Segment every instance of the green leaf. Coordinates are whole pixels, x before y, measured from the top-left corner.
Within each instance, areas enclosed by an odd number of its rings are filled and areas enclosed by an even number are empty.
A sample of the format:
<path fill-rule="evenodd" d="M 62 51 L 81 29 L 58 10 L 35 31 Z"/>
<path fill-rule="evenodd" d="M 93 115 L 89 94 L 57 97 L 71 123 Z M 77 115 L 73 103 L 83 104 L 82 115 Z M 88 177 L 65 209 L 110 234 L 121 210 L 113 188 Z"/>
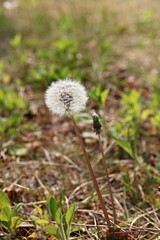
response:
<path fill-rule="evenodd" d="M 3 133 L 4 133 L 6 128 L 6 124 L 5 120 L 0 119 L 0 139 L 4 138 L 3 137 Z"/>
<path fill-rule="evenodd" d="M 11 46 L 16 48 L 17 47 L 20 45 L 22 37 L 20 34 L 16 34 L 14 38 L 10 40 L 10 44 Z"/>
<path fill-rule="evenodd" d="M 14 230 L 20 225 L 22 221 L 21 218 L 16 216 L 17 217 L 12 217 L 11 220 L 10 229 Z"/>
<path fill-rule="evenodd" d="M 11 205 L 10 206 L 10 201 L 7 194 L 1 191 L 0 192 L 0 210 L 4 208 L 5 207 L 10 207 Z"/>
<path fill-rule="evenodd" d="M 79 231 L 83 230 L 83 227 L 81 226 L 75 226 L 71 229 L 71 233 L 79 232 Z"/>
<path fill-rule="evenodd" d="M 105 104 L 107 98 L 109 93 L 109 89 L 104 90 L 101 94 L 101 103 L 104 104 Z"/>
<path fill-rule="evenodd" d="M 8 217 L 8 222 L 10 220 L 12 213 L 11 206 L 6 206 L 1 210 L 2 214 L 3 212 L 6 217 L 7 219 Z"/>
<path fill-rule="evenodd" d="M 44 225 L 48 224 L 48 220 L 43 219 L 39 219 L 35 221 L 37 225 L 38 224 L 40 225 Z"/>
<path fill-rule="evenodd" d="M 58 239 L 60 239 L 59 236 L 58 232 L 58 228 L 51 225 L 48 225 L 44 227 L 44 230 L 48 233 L 54 236 Z"/>
<path fill-rule="evenodd" d="M 1 88 L 0 91 L 0 102 L 4 101 L 5 97 L 5 94 L 3 90 Z"/>
<path fill-rule="evenodd" d="M 99 85 L 95 87 L 92 87 L 89 92 L 89 96 L 97 102 L 98 104 L 103 105 L 104 105 L 105 102 L 107 98 L 109 93 L 109 89 L 106 89 L 102 91 L 102 87 Z"/>
<path fill-rule="evenodd" d="M 46 221 L 47 220 L 49 219 L 48 213 L 46 211 L 43 213 L 43 217 Z"/>
<path fill-rule="evenodd" d="M 27 238 L 28 240 L 31 239 L 37 239 L 37 233 L 36 232 L 32 232 Z"/>
<path fill-rule="evenodd" d="M 0 222 L 8 222 L 8 218 L 4 212 L 1 212 L 0 215 Z"/>
<path fill-rule="evenodd" d="M 57 210 L 55 216 L 55 220 L 59 227 L 60 225 L 61 227 L 61 208 L 57 208 L 59 209 Z"/>
<path fill-rule="evenodd" d="M 13 209 L 12 214 L 13 216 L 17 216 L 18 212 L 23 205 L 22 203 L 20 203 L 16 204 L 16 205 Z"/>
<path fill-rule="evenodd" d="M 70 227 L 74 212 L 75 212 L 75 204 L 74 204 L 66 211 L 68 212 L 64 215 L 65 221 L 65 231 L 68 238 L 70 234 Z"/>
<path fill-rule="evenodd" d="M 121 140 L 117 138 L 112 135 L 112 137 L 121 148 L 125 151 L 133 158 L 134 158 L 133 150 L 130 142 L 126 140 Z"/>
<path fill-rule="evenodd" d="M 158 112 L 150 119 L 150 121 L 155 127 L 160 128 L 160 111 L 156 111 Z"/>
<path fill-rule="evenodd" d="M 50 197 L 49 202 L 49 209 L 52 217 L 55 221 L 55 216 L 58 209 L 58 206 L 55 199 L 52 197 Z"/>
<path fill-rule="evenodd" d="M 153 115 L 153 110 L 149 109 L 146 109 L 142 111 L 141 116 L 142 120 L 146 120 L 152 113 Z"/>
<path fill-rule="evenodd" d="M 38 214 L 42 217 L 42 209 L 38 206 L 35 204 L 33 204 L 34 208 L 37 210 Z"/>
<path fill-rule="evenodd" d="M 0 220 L 2 221 L 9 222 L 11 217 L 11 207 L 9 206 L 5 206 L 2 210 L 1 208 L 0 215 Z"/>
<path fill-rule="evenodd" d="M 10 222 L 6 221 L 0 220 L 0 225 L 4 225 L 2 226 L 5 227 L 9 232 L 10 230 Z"/>
<path fill-rule="evenodd" d="M 69 227 L 70 225 L 75 211 L 75 204 L 73 204 L 68 210 L 65 216 L 66 222 Z"/>

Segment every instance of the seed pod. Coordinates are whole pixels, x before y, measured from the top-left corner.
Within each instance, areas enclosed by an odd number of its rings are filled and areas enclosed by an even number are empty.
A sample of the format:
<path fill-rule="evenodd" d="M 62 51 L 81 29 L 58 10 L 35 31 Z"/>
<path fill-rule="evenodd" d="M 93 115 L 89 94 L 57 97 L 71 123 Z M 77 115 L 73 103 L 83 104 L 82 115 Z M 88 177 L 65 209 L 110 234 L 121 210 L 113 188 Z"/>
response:
<path fill-rule="evenodd" d="M 100 134 L 102 125 L 101 125 L 98 114 L 94 112 L 93 114 L 92 112 L 93 125 L 93 129 L 97 135 Z"/>

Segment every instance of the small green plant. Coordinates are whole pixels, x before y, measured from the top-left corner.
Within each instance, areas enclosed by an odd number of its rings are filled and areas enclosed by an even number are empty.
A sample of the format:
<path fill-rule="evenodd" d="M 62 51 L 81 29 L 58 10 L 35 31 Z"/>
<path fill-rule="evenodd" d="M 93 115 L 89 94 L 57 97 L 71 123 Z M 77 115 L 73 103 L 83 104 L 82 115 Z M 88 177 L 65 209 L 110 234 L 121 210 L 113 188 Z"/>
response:
<path fill-rule="evenodd" d="M 109 137 L 110 135 L 112 139 L 113 138 L 118 146 L 133 159 L 136 160 L 137 163 L 139 163 L 138 149 L 138 145 L 139 127 L 132 123 L 130 124 L 126 124 L 122 132 L 122 128 L 121 125 L 117 125 L 118 122 L 116 122 L 116 126 L 114 127 L 117 127 L 118 131 L 114 132 L 115 133 L 109 132 Z M 121 134 L 119 131 L 119 127 L 121 127 Z"/>
<path fill-rule="evenodd" d="M 20 34 L 17 34 L 14 36 L 15 37 L 10 40 L 10 45 L 15 48 L 18 48 L 19 47 L 21 43 L 22 37 Z"/>
<path fill-rule="evenodd" d="M 42 208 L 35 204 L 34 203 L 34 208 L 35 208 L 38 214 L 38 216 L 31 216 L 32 219 L 35 223 L 37 229 L 38 227 L 39 226 L 43 226 L 49 223 L 49 217 L 47 211 L 45 211 L 43 212 Z"/>
<path fill-rule="evenodd" d="M 160 95 L 160 89 L 158 79 L 157 82 L 154 87 L 153 90 L 153 94 L 151 103 L 150 107 L 152 112 L 153 110 L 153 115 L 150 120 L 151 124 L 152 124 L 158 129 L 160 129 L 160 113 L 159 109 Z"/>
<path fill-rule="evenodd" d="M 13 139 L 17 137 L 18 136 L 21 125 L 19 124 L 22 122 L 24 114 L 25 114 L 28 108 L 28 107 L 24 100 L 20 95 L 19 97 L 17 93 L 13 88 L 9 87 L 2 87 L 4 88 L 0 89 L 0 115 L 2 115 L 1 119 L 0 120 L 0 141 L 5 139 L 8 138 Z"/>
<path fill-rule="evenodd" d="M 134 204 L 139 201 L 139 200 L 141 197 L 139 190 L 136 186 L 135 180 L 134 178 L 134 182 L 135 183 L 131 182 L 129 175 L 129 172 L 128 174 L 123 176 L 122 178 L 122 182 L 125 190 L 126 191 L 128 196 L 133 204 Z M 135 175 L 134 177 L 136 178 Z"/>
<path fill-rule="evenodd" d="M 141 101 L 141 92 L 136 90 L 132 90 L 127 92 L 122 95 L 122 105 L 124 108 L 124 114 L 123 112 L 125 122 L 128 123 L 136 120 L 137 122 L 140 121 L 142 108 Z"/>
<path fill-rule="evenodd" d="M 118 145 L 120 147 L 133 158 L 134 158 L 134 153 L 131 142 L 129 140 L 117 138 L 116 137 L 112 135 L 112 137 Z"/>
<path fill-rule="evenodd" d="M 159 111 L 150 119 L 152 120 L 150 120 L 153 125 L 157 128 L 160 129 L 160 111 Z"/>
<path fill-rule="evenodd" d="M 40 85 L 45 86 L 47 85 L 47 84 L 51 82 L 57 78 L 57 68 L 55 64 L 35 64 L 35 66 L 31 69 L 30 70 L 30 82 L 32 85 L 33 86 L 38 86 L 36 85 L 42 86 Z M 45 82 L 44 80 L 45 78 Z"/>
<path fill-rule="evenodd" d="M 13 207 L 12 207 L 9 199 L 6 193 L 0 191 L 0 221 L 1 229 L 5 231 L 6 230 L 8 234 L 14 235 L 16 232 L 17 227 L 21 224 L 22 220 L 21 217 L 18 216 L 18 212 L 22 206 L 22 203 L 19 203 Z"/>
<path fill-rule="evenodd" d="M 0 90 L 0 105 L 1 109 L 0 111 L 1 113 L 4 109 L 5 114 L 8 113 L 10 113 L 10 111 L 14 111 L 15 109 L 20 110 L 24 110 L 28 107 L 27 106 L 24 100 L 20 95 L 19 97 L 17 93 L 13 88 L 9 87 L 5 87 L 5 86 L 1 89 Z"/>
<path fill-rule="evenodd" d="M 95 87 L 92 87 L 89 93 L 90 98 L 91 98 L 97 102 L 101 107 L 104 106 L 107 99 L 109 93 L 109 89 L 102 90 L 102 87 L 99 85 Z"/>
<path fill-rule="evenodd" d="M 51 196 L 48 200 L 47 203 L 49 211 L 50 214 L 53 220 L 55 221 L 57 226 L 49 225 L 45 226 L 45 231 L 60 240 L 68 240 L 70 236 L 70 233 L 75 230 L 71 228 L 71 224 L 75 210 L 75 204 L 72 204 L 70 208 L 67 210 L 66 214 L 62 214 L 62 208 L 59 206 L 58 205 L 55 199 Z"/>

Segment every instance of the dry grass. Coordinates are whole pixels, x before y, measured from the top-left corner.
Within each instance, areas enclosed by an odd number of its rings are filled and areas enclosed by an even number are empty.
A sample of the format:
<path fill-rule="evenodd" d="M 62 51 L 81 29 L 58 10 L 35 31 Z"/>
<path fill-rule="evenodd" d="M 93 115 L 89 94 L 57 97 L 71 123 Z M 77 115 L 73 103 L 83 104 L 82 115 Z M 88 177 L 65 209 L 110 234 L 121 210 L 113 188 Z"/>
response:
<path fill-rule="evenodd" d="M 83 230 L 78 238 L 74 236 L 70 239 L 98 239 L 95 226 L 97 220 L 101 230 L 105 235 L 107 230 L 95 191 L 83 159 L 83 155 L 75 135 L 70 119 L 62 119 L 48 114 L 44 104 L 43 95 L 45 90 L 36 93 L 29 85 L 24 76 L 26 83 L 23 87 L 23 94 L 29 101 L 30 107 L 29 114 L 25 116 L 25 121 L 36 125 L 31 129 L 22 131 L 16 142 L 9 139 L 3 143 L 1 154 L 0 184 L 3 190 L 8 193 L 12 203 L 23 202 L 24 206 L 23 213 L 27 221 L 31 221 L 30 216 L 34 212 L 32 202 L 43 207 L 48 193 L 59 197 L 60 190 L 64 190 L 64 206 L 75 202 L 77 209 L 73 225 L 83 226 Z M 48 19 L 52 21 L 50 33 L 40 45 L 47 45 L 51 37 L 54 41 L 61 36 L 61 32 L 54 32 L 56 27 L 53 23 L 63 15 L 72 16 L 77 26 L 76 37 L 80 39 L 80 48 L 84 54 L 90 54 L 93 65 L 85 67 L 90 73 L 90 77 L 96 78 L 107 87 L 111 87 L 111 94 L 106 106 L 107 110 L 100 110 L 107 128 L 111 128 L 116 118 L 123 122 L 123 117 L 119 116 L 119 99 L 124 89 L 116 88 L 107 76 L 116 76 L 119 85 L 121 70 L 126 71 L 128 81 L 138 86 L 151 87 L 150 77 L 159 74 L 160 57 L 159 52 L 159 41 L 160 33 L 158 24 L 160 20 L 159 9 L 159 1 L 131 0 L 127 2 L 118 0 L 113 1 L 107 0 L 97 1 L 93 0 L 77 1 L 73 0 L 67 1 L 52 1 L 48 0 L 41 3 L 41 8 L 49 15 Z M 158 230 L 160 226 L 159 203 L 160 197 L 154 177 L 160 174 L 151 161 L 147 165 L 141 155 L 141 161 L 142 165 L 138 165 L 134 160 L 124 154 L 117 146 L 113 140 L 107 137 L 107 131 L 104 129 L 103 136 L 104 150 L 107 160 L 111 184 L 115 201 L 119 227 L 129 234 L 129 239 L 158 239 Z M 105 172 L 100 162 L 101 157 L 98 150 L 98 141 L 92 130 L 92 122 L 84 119 L 81 114 L 82 120 L 78 123 L 100 187 L 113 223 L 113 213 L 108 200 L 109 196 L 105 176 Z M 22 31 L 25 37 L 29 34 L 36 39 L 40 37 L 30 27 L 34 18 L 34 10 L 24 2 L 17 11 L 8 13 L 13 21 L 17 32 Z M 111 41 L 112 47 L 117 57 L 102 71 L 94 73 L 94 64 L 102 60 L 96 51 L 98 47 L 97 34 L 101 34 L 101 38 Z M 160 150 L 159 139 L 152 129 L 143 130 L 144 134 L 140 143 L 140 149 L 144 149 L 149 156 Z M 86 78 L 84 82 L 88 89 L 97 82 Z M 34 48 L 27 52 L 34 62 Z M 130 186 L 124 184 L 124 176 L 128 177 Z M 95 103 L 91 101 L 88 107 L 88 113 Z M 87 27 L 79 21 L 85 17 Z M 12 68 L 13 80 L 18 76 Z M 40 236 L 36 239 L 45 239 L 39 228 Z M 148 132 L 147 141 L 143 140 Z M 32 231 L 26 230 L 25 235 Z M 15 85 L 14 80 L 10 83 Z"/>

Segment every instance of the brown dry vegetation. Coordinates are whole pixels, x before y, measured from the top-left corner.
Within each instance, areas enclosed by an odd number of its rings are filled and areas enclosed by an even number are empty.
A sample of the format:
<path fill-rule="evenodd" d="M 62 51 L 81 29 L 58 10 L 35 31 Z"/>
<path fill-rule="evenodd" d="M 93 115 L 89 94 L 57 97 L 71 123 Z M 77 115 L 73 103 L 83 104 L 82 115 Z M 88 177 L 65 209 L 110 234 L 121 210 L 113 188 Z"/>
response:
<path fill-rule="evenodd" d="M 142 108 L 147 109 L 147 104 L 152 98 L 155 77 L 158 88 L 160 73 L 160 35 L 159 24 L 160 20 L 159 9 L 160 4 L 158 0 L 131 0 L 127 2 L 119 0 L 111 1 L 104 0 L 100 1 L 91 0 L 79 1 L 48 1 L 22 1 L 15 10 L 8 10 L 1 8 L 10 20 L 13 28 L 7 32 L 3 31 L 0 37 L 2 44 L 0 48 L 0 55 L 5 67 L 1 75 L 2 87 L 13 87 L 18 96 L 22 97 L 27 104 L 20 125 L 12 128 L 18 128 L 18 135 L 14 138 L 6 129 L 2 136 L 1 142 L 0 181 L 1 190 L 7 193 L 13 205 L 22 201 L 23 205 L 20 214 L 24 220 L 17 230 L 17 235 L 12 239 L 51 239 L 44 231 L 42 226 L 35 227 L 33 217 L 38 215 L 32 203 L 36 204 L 46 211 L 45 203 L 47 194 L 52 194 L 59 200 L 60 192 L 63 197 L 64 208 L 74 202 L 77 205 L 73 225 L 81 226 L 82 230 L 70 239 L 98 239 L 95 221 L 96 218 L 104 237 L 99 239 L 107 239 L 107 227 L 104 221 L 103 215 L 78 142 L 70 119 L 49 115 L 44 103 L 44 92 L 51 81 L 64 75 L 59 72 L 47 80 L 45 73 L 36 81 L 31 71 L 37 65 L 42 68 L 55 62 L 61 66 L 62 70 L 66 68 L 69 57 L 64 51 L 58 62 L 58 56 L 55 57 L 55 42 L 64 38 L 73 39 L 78 45 L 77 58 L 84 60 L 72 68 L 72 62 L 70 69 L 66 71 L 69 76 L 75 78 L 81 74 L 80 79 L 89 91 L 93 86 L 102 85 L 103 89 L 109 88 L 110 92 L 103 108 L 94 99 L 90 99 L 85 113 L 81 113 L 76 118 L 101 190 L 112 221 L 113 215 L 110 203 L 104 170 L 102 166 L 97 137 L 92 130 L 92 120 L 89 113 L 93 108 L 97 110 L 102 119 L 103 127 L 103 141 L 106 160 L 109 169 L 111 185 L 113 190 L 118 220 L 117 226 L 128 235 L 128 239 L 151 239 L 158 233 L 160 225 L 159 209 L 160 205 L 160 195 L 158 189 L 160 181 L 159 175 L 160 157 L 160 128 L 151 124 L 149 117 L 139 122 L 138 150 L 139 164 L 121 148 L 107 132 L 111 131 L 115 133 L 115 122 L 118 121 L 121 125 L 117 136 L 122 136 L 127 127 L 125 120 L 125 107 L 121 103 L 122 95 L 128 90 L 135 90 L 140 92 L 142 99 Z M 22 45 L 15 48 L 8 43 L 17 33 L 21 35 L 23 40 Z M 7 118 L 11 114 L 2 105 L 2 118 Z M 40 55 L 40 50 L 47 50 L 51 56 L 47 57 Z M 105 41 L 109 42 L 109 48 L 98 49 Z M 120 234 L 116 239 L 127 239 L 126 235 Z M 34 238 L 28 238 L 34 232 Z M 79 66 L 79 73 L 75 71 Z M 68 21 L 68 25 L 62 24 Z"/>

